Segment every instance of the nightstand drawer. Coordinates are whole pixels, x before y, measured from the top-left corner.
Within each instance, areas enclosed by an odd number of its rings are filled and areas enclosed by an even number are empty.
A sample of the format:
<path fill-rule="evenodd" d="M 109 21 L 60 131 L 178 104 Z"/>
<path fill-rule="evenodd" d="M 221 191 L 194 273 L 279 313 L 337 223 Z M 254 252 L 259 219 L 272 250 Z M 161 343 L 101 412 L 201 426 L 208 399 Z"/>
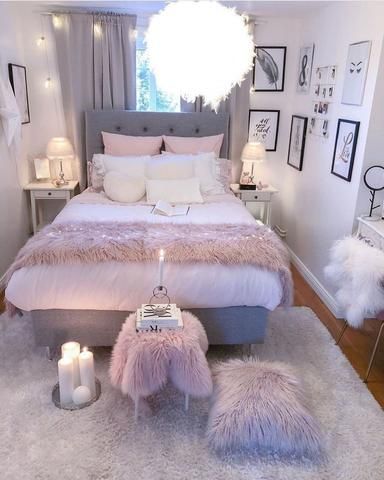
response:
<path fill-rule="evenodd" d="M 36 199 L 47 199 L 51 198 L 60 199 L 65 199 L 67 198 L 68 192 L 64 190 L 53 189 L 51 190 L 46 190 L 34 191 L 33 194 Z"/>
<path fill-rule="evenodd" d="M 241 191 L 241 200 L 245 202 L 252 202 L 258 201 L 263 202 L 270 201 L 271 199 L 271 192 L 253 190 L 255 191 Z"/>

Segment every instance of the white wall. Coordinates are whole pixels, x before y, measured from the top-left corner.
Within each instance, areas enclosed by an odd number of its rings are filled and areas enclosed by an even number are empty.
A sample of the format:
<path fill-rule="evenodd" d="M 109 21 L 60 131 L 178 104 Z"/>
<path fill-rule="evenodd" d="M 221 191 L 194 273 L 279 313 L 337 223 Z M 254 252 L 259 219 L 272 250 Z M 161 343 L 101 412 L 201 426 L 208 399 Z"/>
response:
<path fill-rule="evenodd" d="M 288 48 L 288 55 L 287 70 L 288 80 L 285 94 L 254 94 L 250 104 L 255 108 L 267 107 L 282 109 L 278 151 L 268 155 L 268 161 L 265 165 L 267 179 L 279 188 L 280 218 L 274 218 L 274 222 L 279 224 L 288 231 L 287 242 L 288 246 L 325 290 L 332 293 L 332 287 L 324 277 L 323 269 L 327 262 L 329 249 L 334 241 L 353 231 L 361 173 L 364 161 L 371 111 L 379 67 L 384 29 L 383 19 L 384 11 L 383 2 L 340 2 L 326 5 L 302 19 L 299 24 L 288 21 L 270 19 L 264 28 L 259 26 L 260 36 L 263 42 L 284 45 L 284 37 Z M 291 77 L 297 75 L 299 46 L 315 43 L 314 67 L 335 64 L 339 67 L 334 101 L 330 118 L 330 137 L 326 140 L 308 135 L 302 173 L 286 164 L 291 114 L 311 115 L 312 95 L 297 94 Z M 349 43 L 372 39 L 372 49 L 363 106 L 341 105 L 341 99 L 344 73 Z M 361 121 L 352 180 L 348 183 L 330 173 L 338 117 Z M 376 100 L 382 104 L 383 98 L 380 92 Z M 379 130 L 375 136 L 380 136 Z"/>
<path fill-rule="evenodd" d="M 22 126 L 22 146 L 16 158 L 5 144 L 3 132 L 0 125 L 0 154 L 1 164 L 0 187 L 0 278 L 10 264 L 19 249 L 25 242 L 30 231 L 29 201 L 27 195 L 23 190 L 23 186 L 33 179 L 34 174 L 32 161 L 35 156 L 44 153 L 46 144 L 50 137 L 65 134 L 59 86 L 56 67 L 48 28 L 44 28 L 47 37 L 49 69 L 52 80 L 52 88 L 48 90 L 44 88 L 44 81 L 48 75 L 47 57 L 44 49 L 37 46 L 36 41 L 49 19 L 43 24 L 36 5 L 16 2 L 0 2 L 0 74 L 8 80 L 8 63 L 16 63 L 26 66 L 30 109 L 31 123 Z"/>

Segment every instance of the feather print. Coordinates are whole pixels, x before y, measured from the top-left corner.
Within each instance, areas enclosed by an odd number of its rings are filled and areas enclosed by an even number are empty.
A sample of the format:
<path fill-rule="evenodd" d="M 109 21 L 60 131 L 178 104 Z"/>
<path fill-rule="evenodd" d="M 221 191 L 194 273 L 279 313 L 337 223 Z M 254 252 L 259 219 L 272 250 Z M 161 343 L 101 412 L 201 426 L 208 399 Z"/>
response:
<path fill-rule="evenodd" d="M 265 49 L 261 48 L 256 48 L 256 59 L 259 63 L 261 67 L 267 78 L 270 85 L 274 85 L 277 91 L 277 84 L 279 77 L 279 70 L 277 64 L 273 58 Z"/>

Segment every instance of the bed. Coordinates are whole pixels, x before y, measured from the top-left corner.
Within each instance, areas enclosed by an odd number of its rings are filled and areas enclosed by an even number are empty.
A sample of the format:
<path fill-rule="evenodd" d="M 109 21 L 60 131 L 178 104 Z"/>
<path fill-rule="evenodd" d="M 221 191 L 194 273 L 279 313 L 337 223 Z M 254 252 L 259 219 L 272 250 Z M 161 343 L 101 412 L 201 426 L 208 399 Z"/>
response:
<path fill-rule="evenodd" d="M 141 304 L 149 301 L 152 289 L 156 284 L 157 261 L 121 263 L 114 261 L 97 264 L 77 265 L 72 264 L 52 265 L 38 265 L 21 268 L 13 273 L 6 290 L 6 299 L 22 312 L 30 312 L 37 345 L 55 347 L 70 339 L 92 346 L 112 346 L 125 318 Z M 196 314 L 205 327 L 211 344 L 250 344 L 263 342 L 267 320 L 267 314 L 282 302 L 283 288 L 279 274 L 253 265 L 189 264 L 174 264 L 170 262 L 165 265 L 165 283 L 172 301 Z M 55 219 L 54 226 L 68 222 L 99 221 L 104 220 L 121 226 L 124 222 L 139 219 L 148 223 L 187 223 L 197 229 L 205 225 L 220 225 L 230 219 L 244 226 L 253 226 L 256 222 L 239 200 L 229 193 L 206 199 L 204 204 L 191 206 L 188 216 L 167 218 L 152 215 L 152 206 L 144 204 L 126 205 L 113 203 L 102 193 L 86 191 L 71 200 Z M 136 136 L 154 136 L 164 134 L 180 136 L 204 136 L 225 133 L 220 155 L 228 158 L 228 140 L 229 120 L 227 114 L 201 113 L 154 113 L 122 111 L 86 111 L 86 156 L 89 161 L 93 154 L 102 152 L 101 130 Z"/>

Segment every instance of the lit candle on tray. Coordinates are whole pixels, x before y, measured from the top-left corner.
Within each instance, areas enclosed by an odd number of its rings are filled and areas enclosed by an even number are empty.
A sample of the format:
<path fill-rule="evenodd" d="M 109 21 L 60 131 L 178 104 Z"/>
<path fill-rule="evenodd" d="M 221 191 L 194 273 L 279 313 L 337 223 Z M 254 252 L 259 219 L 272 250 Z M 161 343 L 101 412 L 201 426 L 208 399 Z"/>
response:
<path fill-rule="evenodd" d="M 94 398 L 96 395 L 95 374 L 94 367 L 94 362 L 93 353 L 89 351 L 87 347 L 84 347 L 82 351 L 79 356 L 79 362 L 81 385 L 87 387 L 88 387 L 91 393 L 91 398 Z"/>
<path fill-rule="evenodd" d="M 161 249 L 159 253 L 159 286 L 162 287 L 163 285 L 163 273 L 164 267 L 165 253 L 163 249 Z"/>
<path fill-rule="evenodd" d="M 59 386 L 60 400 L 60 404 L 63 406 L 70 404 L 72 401 L 72 396 L 74 388 L 73 362 L 72 358 L 64 357 L 59 360 L 58 363 Z"/>
<path fill-rule="evenodd" d="M 63 358 L 69 358 L 73 360 L 73 368 L 74 388 L 80 386 L 80 374 L 79 365 L 80 343 L 72 341 L 63 344 L 61 348 Z"/>

